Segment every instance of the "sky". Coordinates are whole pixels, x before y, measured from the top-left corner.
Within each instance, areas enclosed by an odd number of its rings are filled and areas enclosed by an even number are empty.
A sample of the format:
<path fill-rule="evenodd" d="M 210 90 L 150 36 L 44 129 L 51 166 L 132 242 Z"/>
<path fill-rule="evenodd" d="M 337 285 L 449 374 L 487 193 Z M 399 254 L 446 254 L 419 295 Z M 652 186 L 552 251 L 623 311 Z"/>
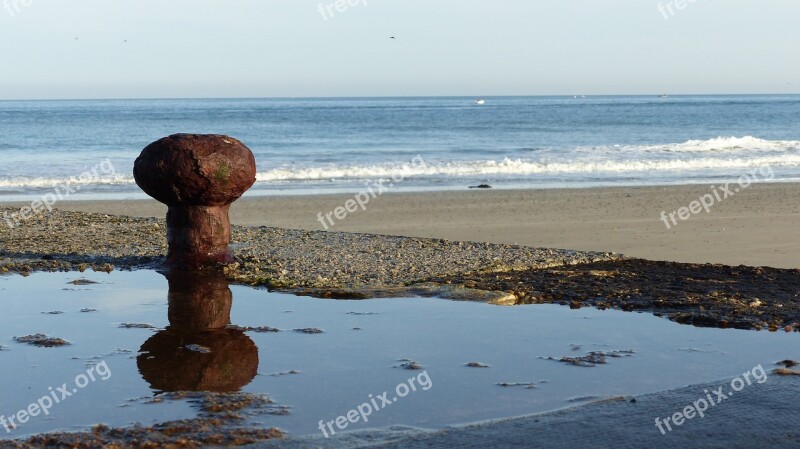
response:
<path fill-rule="evenodd" d="M 403 0 L 340 0 L 340 9 L 330 0 L 0 0 L 0 99 L 167 98 L 398 96 L 590 95 L 638 94 L 800 93 L 800 26 L 800 0 Z"/>

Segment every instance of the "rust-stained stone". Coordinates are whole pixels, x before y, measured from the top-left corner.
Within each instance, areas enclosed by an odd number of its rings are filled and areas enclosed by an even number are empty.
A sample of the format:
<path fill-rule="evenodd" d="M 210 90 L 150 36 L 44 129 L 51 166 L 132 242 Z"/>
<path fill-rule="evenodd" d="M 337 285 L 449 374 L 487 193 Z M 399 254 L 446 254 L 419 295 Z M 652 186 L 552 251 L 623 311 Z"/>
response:
<path fill-rule="evenodd" d="M 169 282 L 169 327 L 155 334 L 142 345 L 137 362 L 141 374 L 153 389 L 165 392 L 190 391 L 235 392 L 250 383 L 256 375 L 259 364 L 258 347 L 241 329 L 229 328 L 232 294 L 227 281 L 220 273 L 197 271 L 171 271 L 166 274 Z"/>
<path fill-rule="evenodd" d="M 251 151 L 238 140 L 224 135 L 176 134 L 161 139 L 147 146 L 136 160 L 133 171 L 136 182 L 144 192 L 169 207 L 167 215 L 168 265 L 175 268 L 191 268 L 232 263 L 233 259 L 229 249 L 230 237 L 229 205 L 237 199 L 254 184 L 256 171 L 255 159 Z"/>
<path fill-rule="evenodd" d="M 156 333 L 142 345 L 137 361 L 140 372 L 153 389 L 165 392 L 190 391 L 235 392 L 252 382 L 257 373 L 259 362 L 258 347 L 242 330 L 232 329 L 210 330 L 201 332 L 187 333 L 171 328 Z M 190 344 L 207 348 L 207 352 L 189 349 Z"/>
<path fill-rule="evenodd" d="M 165 273 L 169 283 L 168 304 L 168 316 L 170 328 L 189 333 L 225 329 L 230 325 L 230 314 L 233 300 L 233 296 L 227 280 L 221 274 L 211 272 L 200 271 L 196 272 L 173 272 Z"/>

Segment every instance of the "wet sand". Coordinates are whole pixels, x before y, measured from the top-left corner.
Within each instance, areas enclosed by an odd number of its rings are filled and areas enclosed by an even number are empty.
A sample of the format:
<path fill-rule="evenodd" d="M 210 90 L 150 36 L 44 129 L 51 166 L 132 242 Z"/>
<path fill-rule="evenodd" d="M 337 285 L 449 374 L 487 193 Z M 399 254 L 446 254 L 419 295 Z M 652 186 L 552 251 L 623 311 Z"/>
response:
<path fill-rule="evenodd" d="M 708 192 L 707 186 L 570 190 L 475 191 L 385 195 L 372 201 L 365 211 L 354 212 L 332 228 L 338 230 L 497 243 L 502 245 L 457 244 L 437 240 L 386 238 L 367 235 L 293 231 L 274 228 L 235 228 L 234 241 L 251 243 L 235 250 L 240 267 L 229 274 L 232 280 L 293 290 L 346 288 L 350 292 L 369 285 L 406 286 L 432 284 L 500 293 L 512 303 L 554 302 L 575 307 L 618 308 L 624 310 L 649 311 L 685 324 L 798 331 L 796 308 L 796 288 L 800 258 L 796 230 L 800 220 L 800 205 L 791 201 L 800 184 L 756 185 L 714 206 L 710 214 L 701 213 L 667 230 L 660 218 L 661 210 L 670 213 Z M 134 219 L 96 215 L 55 213 L 41 216 L 10 232 L 4 225 L 0 234 L 0 268 L 23 273 L 37 270 L 138 268 L 162 260 L 164 248 L 164 207 L 152 201 L 61 203 L 59 209 L 156 218 Z M 316 216 L 342 206 L 351 195 L 253 198 L 236 202 L 232 214 L 234 224 L 322 230 Z M 602 423 L 590 408 L 555 413 L 553 422 L 597 421 L 599 426 L 579 438 L 585 442 L 608 428 L 625 428 L 630 422 L 627 407 L 638 417 L 644 404 L 649 422 L 637 427 L 637 436 L 649 427 L 653 441 L 662 441 L 650 418 L 690 402 L 698 389 L 663 393 L 654 400 L 618 401 Z M 564 429 L 551 426 L 523 428 L 540 418 L 495 422 L 476 429 L 496 444 L 506 434 L 520 441 L 508 441 L 508 447 L 525 447 L 535 434 L 546 442 L 560 441 Z M 384 433 L 385 443 L 393 442 L 405 447 L 451 447 L 475 438 L 470 426 L 445 433 L 410 433 L 405 440 Z M 578 253 L 542 250 L 538 247 L 621 252 L 634 257 L 702 263 L 709 262 L 792 268 L 788 270 L 757 269 L 731 270 L 719 266 L 661 265 L 634 259 L 620 261 L 608 253 Z M 771 391 L 759 391 L 758 400 L 786 404 L 787 381 L 765 383 Z M 769 425 L 793 422 L 794 415 L 756 412 Z M 750 420 L 755 397 L 726 408 Z M 324 263 L 337 264 L 342 257 L 353 259 L 342 273 L 318 267 Z M 320 442 L 300 440 L 276 442 L 278 447 L 309 447 Z M 720 435 L 723 441 L 743 441 L 734 432 Z M 599 446 L 612 446 L 613 438 L 599 437 Z M 335 278 L 320 277 L 314 270 L 334 272 Z M 795 434 L 773 442 L 797 441 Z M 570 298 L 551 295 L 569 289 Z M 353 441 L 341 441 L 340 447 L 354 446 Z M 766 441 L 764 434 L 746 441 Z M 77 435 L 79 442 L 94 437 Z M 257 447 L 275 447 L 264 441 Z M 738 279 L 743 286 L 727 285 Z M 626 442 L 633 435 L 619 435 Z M 518 265 L 527 268 L 507 272 Z M 603 298 L 595 297 L 603 286 Z M 380 433 L 369 437 L 380 441 Z M 255 439 L 278 436 L 266 434 Z"/>
<path fill-rule="evenodd" d="M 653 260 L 794 268 L 800 267 L 800 240 L 796 237 L 800 224 L 800 204 L 793 199 L 800 196 L 800 183 L 753 185 L 711 206 L 710 213 L 701 212 L 673 226 L 669 230 L 661 219 L 661 212 L 676 212 L 711 191 L 708 185 L 659 187 L 540 190 L 473 190 L 426 193 L 388 193 L 371 200 L 363 211 L 358 209 L 335 223 L 329 230 L 371 233 L 606 252 L 610 251 Z M 333 211 L 354 195 L 331 195 L 263 197 L 243 198 L 233 205 L 231 216 L 233 224 L 313 230 L 324 230 L 317 216 Z M 63 202 L 57 205 L 59 209 L 147 217 L 164 217 L 166 208 L 153 200 L 123 201 Z"/>
<path fill-rule="evenodd" d="M 704 326 L 800 331 L 797 297 L 799 244 L 795 236 L 800 217 L 798 205 L 788 201 L 800 184 L 757 185 L 715 206 L 710 214 L 700 214 L 668 230 L 659 217 L 662 206 L 672 211 L 702 195 L 704 187 L 536 191 L 476 191 L 385 196 L 375 199 L 366 210 L 353 212 L 330 230 L 425 235 L 454 239 L 523 243 L 519 245 L 315 230 L 317 211 L 331 210 L 353 197 L 337 196 L 254 198 L 234 204 L 233 222 L 252 224 L 295 225 L 310 231 L 263 226 L 233 226 L 232 242 L 236 265 L 225 268 L 229 281 L 325 298 L 364 298 L 425 295 L 508 304 L 541 303 L 646 311 L 683 323 Z M 98 213 L 56 211 L 31 218 L 22 226 L 0 233 L 0 269 L 24 274 L 36 271 L 140 269 L 161 265 L 166 247 L 163 207 L 152 201 L 117 202 L 63 203 L 62 208 L 102 211 Z M 641 258 L 620 259 L 619 254 L 600 251 L 573 251 L 584 248 L 610 249 L 657 260 L 674 259 L 682 263 L 655 262 Z M 751 266 L 736 268 L 708 263 Z"/>

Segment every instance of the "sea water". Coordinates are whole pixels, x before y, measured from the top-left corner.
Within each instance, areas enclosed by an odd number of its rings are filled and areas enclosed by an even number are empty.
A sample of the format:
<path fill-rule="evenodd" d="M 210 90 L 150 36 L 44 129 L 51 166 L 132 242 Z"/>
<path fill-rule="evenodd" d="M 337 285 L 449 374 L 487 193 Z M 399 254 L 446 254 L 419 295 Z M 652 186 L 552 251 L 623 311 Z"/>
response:
<path fill-rule="evenodd" d="M 210 391 L 264 394 L 289 411 L 288 415 L 250 415 L 244 424 L 281 428 L 293 434 L 319 433 L 319 421 L 329 422 L 376 398 L 379 407 L 366 422 L 349 425 L 348 430 L 400 425 L 434 429 L 456 424 L 543 412 L 603 398 L 656 392 L 739 376 L 760 366 L 768 374 L 779 360 L 799 358 L 797 334 L 699 328 L 679 324 L 647 314 L 549 305 L 500 306 L 432 298 L 397 298 L 353 301 L 309 298 L 226 284 L 206 287 L 203 281 L 180 282 L 150 271 L 101 273 L 46 273 L 0 276 L 0 415 L 10 417 L 56 391 L 60 402 L 9 432 L 0 427 L 0 439 L 56 430 L 79 430 L 100 422 L 121 427 L 136 422 L 147 424 L 198 416 L 191 402 L 163 396 L 170 391 Z M 29 346 L 12 338 L 42 333 L 69 341 L 69 346 L 45 348 Z M 594 366 L 577 366 L 559 361 L 563 357 L 581 357 L 596 351 L 621 355 Z M 222 326 L 228 320 L 239 328 L 210 332 L 197 328 L 209 319 Z M 255 332 L 246 328 L 270 327 L 277 332 Z M 126 328 L 123 323 L 153 326 L 149 328 Z M 295 329 L 318 329 L 319 333 L 299 332 Z M 57 392 L 63 386 L 69 395 Z"/>
<path fill-rule="evenodd" d="M 370 98 L 30 101 L 0 101 L 0 201 L 38 196 L 66 185 L 79 186 L 69 198 L 140 198 L 131 174 L 133 162 L 145 145 L 172 133 L 224 133 L 240 139 L 253 150 L 258 163 L 258 181 L 248 195 L 263 195 L 357 191 L 381 178 L 393 178 L 394 191 L 462 189 L 484 183 L 500 188 L 650 185 L 731 181 L 755 167 L 769 167 L 775 175 L 770 181 L 800 181 L 800 95 L 706 96 L 673 96 L 665 98 L 651 96 L 549 97 L 487 97 L 485 105 L 476 105 L 473 98 Z M 105 161 L 114 170 L 91 172 Z M 424 164 L 412 163 L 418 155 Z"/>

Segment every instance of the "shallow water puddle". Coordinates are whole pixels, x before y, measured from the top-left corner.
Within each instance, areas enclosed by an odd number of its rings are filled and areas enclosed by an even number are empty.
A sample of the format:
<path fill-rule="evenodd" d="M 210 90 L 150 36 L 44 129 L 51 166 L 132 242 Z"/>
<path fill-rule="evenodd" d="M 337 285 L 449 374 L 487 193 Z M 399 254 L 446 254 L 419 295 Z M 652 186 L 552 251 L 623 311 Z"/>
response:
<path fill-rule="evenodd" d="M 0 438 L 13 438 L 54 430 L 78 430 L 100 422 L 117 427 L 139 422 L 147 425 L 172 419 L 197 417 L 193 401 L 159 394 L 177 391 L 199 391 L 264 393 L 276 402 L 266 413 L 249 416 L 247 423 L 281 428 L 294 434 L 317 433 L 320 420 L 328 422 L 370 403 L 367 425 L 361 417 L 346 430 L 399 425 L 429 428 L 559 409 L 592 398 L 660 391 L 739 375 L 761 363 L 768 372 L 778 360 L 800 358 L 796 334 L 693 328 L 648 315 L 548 305 L 505 307 L 428 298 L 412 298 L 351 301 L 313 299 L 194 279 L 168 279 L 155 272 L 141 271 L 130 273 L 41 273 L 26 277 L 0 275 L 0 416 L 16 416 L 19 410 L 40 411 L 8 432 L 0 423 Z M 13 339 L 38 334 L 65 339 L 69 346 L 38 347 Z M 44 415 L 45 397 L 54 398 Z M 573 364 L 561 362 L 561 357 L 571 357 Z M 97 282 L 71 282 L 80 279 Z"/>

